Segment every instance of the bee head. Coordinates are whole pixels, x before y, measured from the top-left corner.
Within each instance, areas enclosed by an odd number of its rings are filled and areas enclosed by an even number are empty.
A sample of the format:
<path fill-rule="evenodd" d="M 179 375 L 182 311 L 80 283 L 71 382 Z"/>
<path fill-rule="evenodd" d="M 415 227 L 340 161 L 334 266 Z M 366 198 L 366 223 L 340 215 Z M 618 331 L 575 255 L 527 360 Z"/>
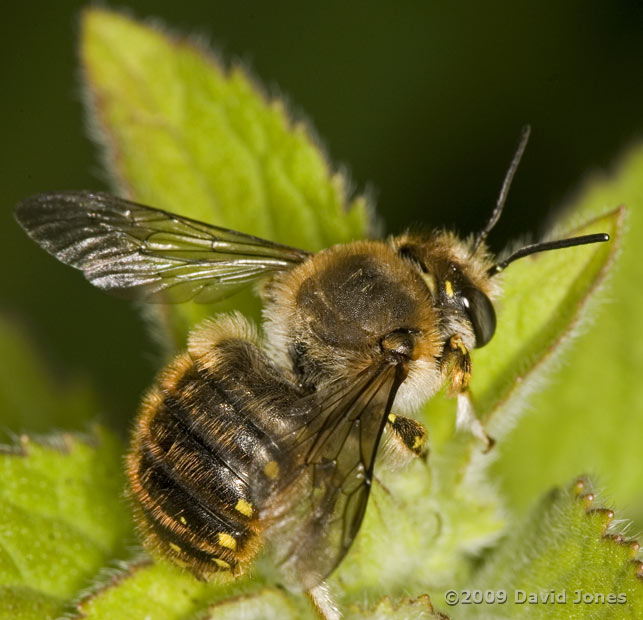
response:
<path fill-rule="evenodd" d="M 400 256 L 409 261 L 419 270 L 431 293 L 435 307 L 441 312 L 443 336 L 447 338 L 457 334 L 466 341 L 467 348 L 478 348 L 487 344 L 495 333 L 496 316 L 492 301 L 499 292 L 494 277 L 515 260 L 539 252 L 610 240 L 608 234 L 595 234 L 527 245 L 514 252 L 502 261 L 496 261 L 486 249 L 486 238 L 501 216 L 509 189 L 528 140 L 530 129 L 527 125 L 522 131 L 518 147 L 505 176 L 496 205 L 486 225 L 477 235 L 468 241 L 463 241 L 450 233 L 438 232 L 424 236 L 404 235 L 391 241 Z M 467 338 L 468 327 L 473 334 Z"/>
<path fill-rule="evenodd" d="M 469 246 L 450 233 L 438 232 L 423 238 L 406 236 L 401 239 L 397 249 L 400 256 L 409 261 L 420 274 L 431 294 L 433 305 L 439 312 L 442 318 L 443 329 L 446 336 L 457 333 L 464 336 L 469 348 L 478 348 L 487 344 L 495 333 L 496 323 L 496 314 L 491 300 L 498 292 L 487 274 L 493 263 L 482 249 L 473 259 L 468 256 Z"/>

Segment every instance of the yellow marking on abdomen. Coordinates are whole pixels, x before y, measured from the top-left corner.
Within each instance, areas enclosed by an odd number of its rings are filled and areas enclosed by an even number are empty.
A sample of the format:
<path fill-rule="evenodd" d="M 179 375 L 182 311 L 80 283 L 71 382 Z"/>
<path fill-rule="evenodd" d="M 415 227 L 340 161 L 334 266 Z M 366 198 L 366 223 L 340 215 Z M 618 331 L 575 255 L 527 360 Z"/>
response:
<path fill-rule="evenodd" d="M 234 551 L 237 547 L 237 543 L 234 537 L 228 534 L 223 532 L 218 532 L 218 543 L 222 546 Z"/>
<path fill-rule="evenodd" d="M 388 417 L 388 421 L 392 424 L 394 424 L 396 420 L 397 415 L 393 413 L 389 413 Z"/>
<path fill-rule="evenodd" d="M 264 467 L 264 474 L 269 478 L 273 480 L 276 479 L 279 474 L 279 464 L 275 461 L 269 461 Z"/>
<path fill-rule="evenodd" d="M 177 553 L 181 553 L 182 551 L 181 547 L 173 542 L 169 542 L 169 547 L 174 551 Z"/>
<path fill-rule="evenodd" d="M 184 516 L 180 516 L 179 518 L 180 522 L 184 525 L 187 525 L 187 521 Z"/>
<path fill-rule="evenodd" d="M 224 560 L 223 560 L 219 558 L 213 558 L 214 563 L 218 566 L 223 569 L 230 569 L 230 564 Z"/>
<path fill-rule="evenodd" d="M 253 513 L 253 509 L 252 504 L 243 499 L 239 499 L 235 506 L 235 510 L 248 517 L 252 517 Z"/>

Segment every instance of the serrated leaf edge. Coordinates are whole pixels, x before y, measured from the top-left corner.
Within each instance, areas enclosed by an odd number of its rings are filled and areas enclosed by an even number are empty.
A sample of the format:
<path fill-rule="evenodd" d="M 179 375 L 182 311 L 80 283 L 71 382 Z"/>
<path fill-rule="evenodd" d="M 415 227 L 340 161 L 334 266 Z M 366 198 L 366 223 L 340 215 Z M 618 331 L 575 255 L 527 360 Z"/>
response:
<path fill-rule="evenodd" d="M 576 500 L 585 506 L 585 514 L 589 517 L 593 516 L 599 518 L 601 522 L 601 539 L 618 546 L 629 549 L 630 561 L 636 576 L 643 588 L 643 561 L 640 542 L 635 538 L 629 537 L 624 534 L 624 530 L 629 522 L 625 521 L 614 522 L 615 514 L 613 509 L 595 505 L 598 495 L 592 488 L 591 482 L 587 476 L 580 476 L 575 480 L 570 489 Z"/>

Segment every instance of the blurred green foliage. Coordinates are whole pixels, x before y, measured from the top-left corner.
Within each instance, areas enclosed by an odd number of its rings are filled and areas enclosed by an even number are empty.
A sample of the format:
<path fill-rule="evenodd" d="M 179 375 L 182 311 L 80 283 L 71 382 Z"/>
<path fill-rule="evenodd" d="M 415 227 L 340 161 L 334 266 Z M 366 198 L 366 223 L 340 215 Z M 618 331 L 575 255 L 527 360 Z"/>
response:
<path fill-rule="evenodd" d="M 457 226 L 463 233 L 480 228 L 493 204 L 522 123 L 532 123 L 532 139 L 510 196 L 508 208 L 490 242 L 499 251 L 511 237 L 542 231 L 546 219 L 589 171 L 610 165 L 621 150 L 643 132 L 643 81 L 636 79 L 643 64 L 643 6 L 640 2 L 600 0 L 519 4 L 505 0 L 489 6 L 472 3 L 347 3 L 335 1 L 317 4 L 288 1 L 239 3 L 228 0 L 179 3 L 162 0 L 133 0 L 125 4 L 137 16 L 157 16 L 180 30 L 204 34 L 228 58 L 237 57 L 254 71 L 270 91 L 286 93 L 296 111 L 304 110 L 335 162 L 349 164 L 356 187 L 369 189 L 387 231 L 394 232 L 409 224 Z M 132 307 L 89 288 L 80 276 L 51 260 L 31 244 L 12 219 L 11 209 L 21 199 L 36 192 L 69 189 L 106 189 L 109 185 L 80 119 L 83 114 L 76 53 L 76 35 L 81 1 L 64 0 L 55 3 L 35 2 L 15 5 L 2 16 L 0 81 L 6 94 L 0 101 L 3 130 L 3 208 L 0 213 L 1 311 L 22 322 L 43 348 L 59 377 L 83 374 L 97 384 L 107 408 L 101 412 L 103 419 L 121 430 L 128 426 L 141 393 L 159 366 L 158 351 Z"/>
<path fill-rule="evenodd" d="M 25 437 L 10 450 L 0 450 L 0 473 L 2 481 L 0 492 L 0 618 L 4 620 L 57 618 L 82 591 L 94 583 L 99 572 L 118 559 L 125 560 L 135 540 L 130 516 L 122 496 L 124 477 L 121 465 L 123 446 L 112 434 L 95 428 L 90 437 L 79 438 L 68 433 L 49 434 L 45 442 L 37 442 Z M 47 381 L 32 368 L 32 384 L 37 391 Z"/>

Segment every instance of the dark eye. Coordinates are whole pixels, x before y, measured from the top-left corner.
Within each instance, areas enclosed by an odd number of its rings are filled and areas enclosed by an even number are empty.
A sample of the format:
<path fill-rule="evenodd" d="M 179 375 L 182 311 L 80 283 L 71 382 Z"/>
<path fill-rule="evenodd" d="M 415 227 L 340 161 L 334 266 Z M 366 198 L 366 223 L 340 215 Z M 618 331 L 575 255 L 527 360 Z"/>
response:
<path fill-rule="evenodd" d="M 476 342 L 476 348 L 482 347 L 490 341 L 495 332 L 496 326 L 496 317 L 494 308 L 490 300 L 483 292 L 476 288 L 472 287 L 465 287 L 462 292 L 462 302 L 469 316 L 475 334 Z"/>

